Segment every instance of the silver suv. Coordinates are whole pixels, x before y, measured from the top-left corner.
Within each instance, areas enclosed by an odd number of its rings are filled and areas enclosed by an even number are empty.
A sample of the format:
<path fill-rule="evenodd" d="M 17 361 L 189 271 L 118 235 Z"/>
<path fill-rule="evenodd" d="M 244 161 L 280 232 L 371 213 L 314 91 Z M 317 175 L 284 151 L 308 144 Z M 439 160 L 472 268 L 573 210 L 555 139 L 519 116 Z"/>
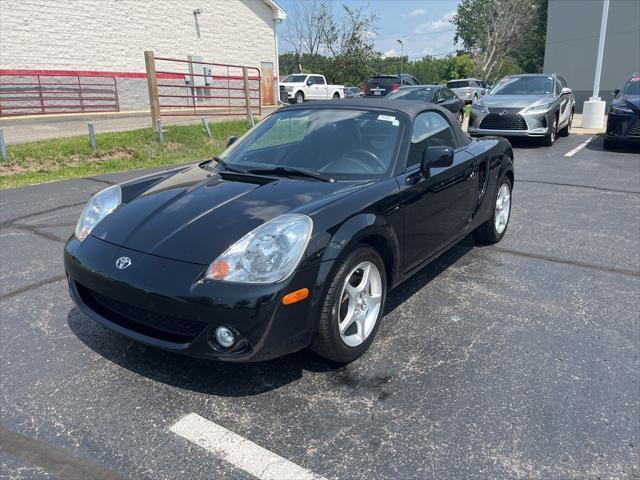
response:
<path fill-rule="evenodd" d="M 487 90 L 482 82 L 474 78 L 469 78 L 467 79 L 463 79 L 451 80 L 447 82 L 446 86 L 456 94 L 459 98 L 467 103 L 474 102 L 486 94 Z"/>
<path fill-rule="evenodd" d="M 525 136 L 542 138 L 545 144 L 549 146 L 553 144 L 558 136 L 568 136 L 572 124 L 575 107 L 574 95 L 563 77 L 555 74 L 531 74 L 511 75 L 503 78 L 480 100 L 473 104 L 468 127 L 469 135 Z"/>

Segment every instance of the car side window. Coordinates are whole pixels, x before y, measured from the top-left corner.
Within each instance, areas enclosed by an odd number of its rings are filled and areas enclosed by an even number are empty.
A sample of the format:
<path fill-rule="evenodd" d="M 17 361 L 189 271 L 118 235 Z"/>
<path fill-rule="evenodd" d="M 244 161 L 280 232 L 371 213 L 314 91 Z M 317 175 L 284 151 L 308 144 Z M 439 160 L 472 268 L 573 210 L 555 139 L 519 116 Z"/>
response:
<path fill-rule="evenodd" d="M 450 124 L 439 112 L 430 111 L 419 114 L 415 119 L 414 123 L 410 149 L 406 167 L 407 169 L 420 164 L 424 150 L 429 147 L 436 146 L 446 146 L 456 149 L 458 145 L 454 132 Z"/>
<path fill-rule="evenodd" d="M 442 89 L 442 93 L 443 92 L 445 96 L 443 97 L 446 98 L 448 100 L 450 100 L 454 98 L 454 95 L 452 91 L 445 87 L 445 88 Z"/>
<path fill-rule="evenodd" d="M 561 86 L 559 81 L 556 78 L 555 83 L 555 93 L 556 95 L 560 95 L 562 90 L 562 86 Z"/>
<path fill-rule="evenodd" d="M 315 84 L 318 85 L 324 85 L 325 83 L 325 81 L 323 77 L 317 76 L 313 78 L 315 78 Z"/>

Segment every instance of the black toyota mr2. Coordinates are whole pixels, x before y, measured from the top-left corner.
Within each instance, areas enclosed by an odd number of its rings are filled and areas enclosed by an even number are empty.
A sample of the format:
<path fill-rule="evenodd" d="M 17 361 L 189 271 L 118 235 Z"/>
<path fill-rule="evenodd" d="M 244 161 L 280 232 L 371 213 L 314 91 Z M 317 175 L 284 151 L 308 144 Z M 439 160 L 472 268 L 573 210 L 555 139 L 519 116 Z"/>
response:
<path fill-rule="evenodd" d="M 189 166 L 183 166 L 110 187 L 90 198 L 65 249 L 64 260 L 72 297 L 82 311 L 107 328 L 148 345 L 198 357 L 230 361 L 255 361 L 268 359 L 309 347 L 320 355 L 337 362 L 350 362 L 364 353 L 372 342 L 382 319 L 387 292 L 471 233 L 482 243 L 500 242 L 508 226 L 514 177 L 512 148 L 503 138 L 469 139 L 449 110 L 419 101 L 353 99 L 291 106 L 276 111 L 234 142 L 218 157 Z"/>

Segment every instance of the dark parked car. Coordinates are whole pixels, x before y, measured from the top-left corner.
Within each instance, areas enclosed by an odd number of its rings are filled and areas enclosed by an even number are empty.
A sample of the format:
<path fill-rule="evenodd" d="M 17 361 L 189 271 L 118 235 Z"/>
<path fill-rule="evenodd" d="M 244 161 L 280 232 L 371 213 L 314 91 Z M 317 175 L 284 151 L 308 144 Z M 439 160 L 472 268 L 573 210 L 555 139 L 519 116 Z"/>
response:
<path fill-rule="evenodd" d="M 514 172 L 511 145 L 503 138 L 472 139 L 464 134 L 450 112 L 438 106 L 416 101 L 352 99 L 295 105 L 274 112 L 216 158 L 154 174 L 104 189 L 90 200 L 65 248 L 64 262 L 73 299 L 85 313 L 108 328 L 145 344 L 193 356 L 230 361 L 258 361 L 282 355 L 310 346 L 327 359 L 348 363 L 361 355 L 372 342 L 383 315 L 386 293 L 472 232 L 479 241 L 491 243 L 501 241 L 509 221 Z"/>
<path fill-rule="evenodd" d="M 636 143 L 640 142 L 640 73 L 636 73 L 628 80 L 621 93 L 619 89 L 613 90 L 614 99 L 610 106 L 608 113 L 606 133 L 604 140 L 604 148 L 608 149 L 613 148 L 620 143 L 625 142 L 631 142 Z"/>
<path fill-rule="evenodd" d="M 421 83 L 413 76 L 406 74 L 401 74 L 399 75 L 377 75 L 366 81 L 363 86 L 363 96 L 368 97 L 382 97 L 386 95 L 390 92 L 395 91 L 404 86 L 420 85 Z"/>
<path fill-rule="evenodd" d="M 396 91 L 388 94 L 387 99 L 417 100 L 437 104 L 449 110 L 456 118 L 461 126 L 464 119 L 465 102 L 459 98 L 447 87 L 440 85 L 424 85 L 422 86 L 401 87 Z"/>

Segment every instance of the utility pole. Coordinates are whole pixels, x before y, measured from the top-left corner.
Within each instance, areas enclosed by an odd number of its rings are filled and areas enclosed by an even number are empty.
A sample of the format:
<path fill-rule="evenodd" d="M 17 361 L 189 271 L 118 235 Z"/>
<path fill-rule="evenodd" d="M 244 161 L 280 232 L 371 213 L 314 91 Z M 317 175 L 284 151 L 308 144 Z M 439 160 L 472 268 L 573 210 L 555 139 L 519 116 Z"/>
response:
<path fill-rule="evenodd" d="M 403 54 L 404 49 L 404 45 L 402 41 L 403 40 L 398 39 L 397 41 L 401 46 L 401 62 L 400 73 L 402 76 L 403 72 L 403 68 L 404 52 Z"/>

